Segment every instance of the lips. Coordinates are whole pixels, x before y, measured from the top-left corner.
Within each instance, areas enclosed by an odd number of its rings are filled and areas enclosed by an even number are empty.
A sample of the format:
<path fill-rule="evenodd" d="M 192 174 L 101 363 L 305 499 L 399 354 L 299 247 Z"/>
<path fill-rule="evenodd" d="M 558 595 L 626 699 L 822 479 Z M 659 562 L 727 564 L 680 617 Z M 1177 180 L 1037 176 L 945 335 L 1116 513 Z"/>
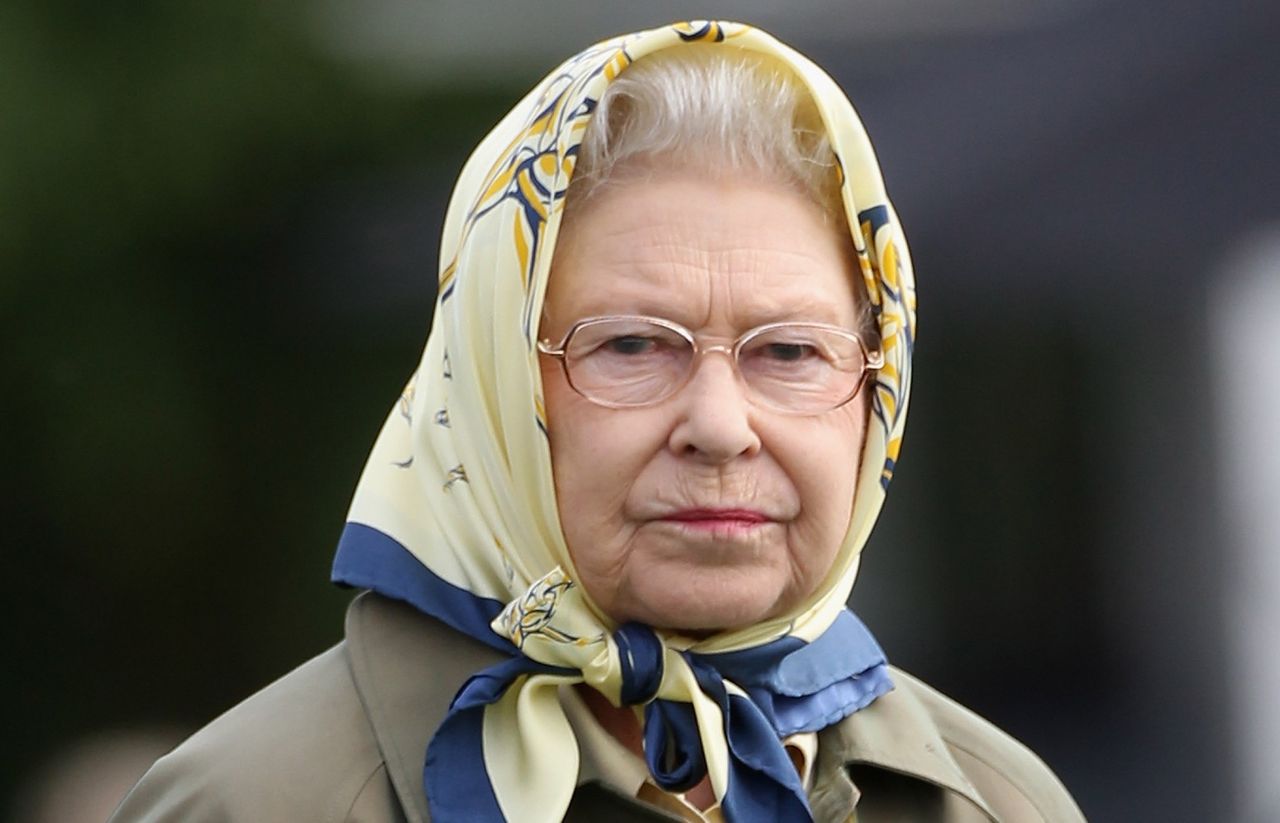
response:
<path fill-rule="evenodd" d="M 744 538 L 755 533 L 760 529 L 773 522 L 771 518 L 756 510 L 736 508 L 700 508 L 688 509 L 670 513 L 659 518 L 660 522 L 668 523 L 687 534 L 701 534 L 717 539 L 725 539 Z"/>
<path fill-rule="evenodd" d="M 769 522 L 770 518 L 755 510 L 735 508 L 700 508 L 679 511 L 666 515 L 661 519 L 687 523 L 715 523 L 748 525 Z"/>

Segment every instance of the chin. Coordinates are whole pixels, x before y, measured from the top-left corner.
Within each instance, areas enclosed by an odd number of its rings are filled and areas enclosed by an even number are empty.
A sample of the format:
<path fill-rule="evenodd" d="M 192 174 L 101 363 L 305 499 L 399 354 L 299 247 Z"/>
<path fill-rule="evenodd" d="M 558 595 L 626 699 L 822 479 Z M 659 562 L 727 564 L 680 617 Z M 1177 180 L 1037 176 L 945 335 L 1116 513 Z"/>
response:
<path fill-rule="evenodd" d="M 760 593 L 757 589 L 743 595 L 722 591 L 714 595 L 696 594 L 680 597 L 667 597 L 650 601 L 650 607 L 635 609 L 636 616 L 631 618 L 655 627 L 695 636 L 703 636 L 753 625 L 778 614 L 777 601 L 760 597 Z"/>

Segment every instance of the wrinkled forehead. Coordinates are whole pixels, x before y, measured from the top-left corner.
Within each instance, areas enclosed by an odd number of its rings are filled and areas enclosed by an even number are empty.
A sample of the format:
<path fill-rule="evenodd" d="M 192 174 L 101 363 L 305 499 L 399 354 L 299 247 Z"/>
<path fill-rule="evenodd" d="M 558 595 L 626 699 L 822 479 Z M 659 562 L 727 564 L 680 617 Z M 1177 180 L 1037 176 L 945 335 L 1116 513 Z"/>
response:
<path fill-rule="evenodd" d="M 561 224 L 542 313 L 541 339 L 558 339 L 573 324 L 589 317 L 624 314 L 660 317 L 691 328 L 733 337 L 753 327 L 779 322 L 817 322 L 857 330 L 863 304 L 854 253 L 848 234 L 829 223 L 808 194 L 766 179 L 713 180 L 675 168 L 666 174 L 638 179 L 596 193 L 589 209 L 571 210 Z"/>

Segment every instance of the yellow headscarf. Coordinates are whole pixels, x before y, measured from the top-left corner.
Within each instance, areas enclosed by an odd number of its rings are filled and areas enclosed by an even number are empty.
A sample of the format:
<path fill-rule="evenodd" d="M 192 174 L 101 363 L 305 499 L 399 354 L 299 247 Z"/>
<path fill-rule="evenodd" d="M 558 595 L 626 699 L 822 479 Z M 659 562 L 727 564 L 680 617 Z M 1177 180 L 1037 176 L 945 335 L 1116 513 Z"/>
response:
<path fill-rule="evenodd" d="M 574 56 L 541 81 L 483 140 L 461 171 L 445 220 L 435 320 L 420 365 L 380 433 L 354 497 L 333 572 L 335 580 L 396 596 L 512 656 L 510 666 L 485 673 L 465 687 L 431 748 L 426 777 L 433 818 L 560 820 L 576 785 L 577 744 L 557 698 L 557 686 L 585 681 L 615 703 L 649 703 L 645 721 L 689 737 L 674 759 L 689 755 L 696 776 L 703 767 L 730 820 L 768 812 L 789 819 L 797 815 L 794 780 L 744 756 L 732 735 L 760 722 L 758 705 L 779 698 L 801 702 L 823 692 L 801 728 L 821 714 L 824 725 L 860 708 L 888 687 L 878 649 L 836 672 L 811 653 L 805 674 L 779 675 L 778 661 L 788 653 L 834 641 L 834 627 L 847 631 L 845 608 L 863 546 L 881 507 L 897 456 L 905 418 L 915 326 L 915 296 L 908 253 L 867 136 L 851 104 L 833 80 L 809 60 L 759 30 L 737 23 L 695 21 L 606 40 Z M 851 523 L 831 571 L 818 591 L 789 615 L 699 641 L 616 625 L 592 605 L 579 585 L 559 526 L 535 342 L 555 243 L 575 156 L 595 104 L 613 79 L 640 56 L 694 41 L 764 53 L 790 65 L 815 100 L 843 175 L 843 202 L 868 293 L 879 324 L 886 365 L 878 372 Z M 692 778 L 684 776 L 663 776 L 674 786 Z M 772 708 L 762 714 L 780 731 Z"/>

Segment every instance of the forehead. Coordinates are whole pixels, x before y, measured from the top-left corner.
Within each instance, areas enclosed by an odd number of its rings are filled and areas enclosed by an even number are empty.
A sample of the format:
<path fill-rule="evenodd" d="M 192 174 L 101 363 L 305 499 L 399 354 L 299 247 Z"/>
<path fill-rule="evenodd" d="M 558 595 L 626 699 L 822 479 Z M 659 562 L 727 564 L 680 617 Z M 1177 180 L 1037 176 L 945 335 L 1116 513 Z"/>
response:
<path fill-rule="evenodd" d="M 652 178 L 629 181 L 600 191 L 565 221 L 556 247 L 544 316 L 550 332 L 561 330 L 584 317 L 608 314 L 647 314 L 669 318 L 695 329 L 709 325 L 742 328 L 785 320 L 822 321 L 852 328 L 857 314 L 853 284 L 854 252 L 843 222 L 831 220 L 805 195 L 786 185 L 743 178 L 710 179 L 672 173 Z"/>

